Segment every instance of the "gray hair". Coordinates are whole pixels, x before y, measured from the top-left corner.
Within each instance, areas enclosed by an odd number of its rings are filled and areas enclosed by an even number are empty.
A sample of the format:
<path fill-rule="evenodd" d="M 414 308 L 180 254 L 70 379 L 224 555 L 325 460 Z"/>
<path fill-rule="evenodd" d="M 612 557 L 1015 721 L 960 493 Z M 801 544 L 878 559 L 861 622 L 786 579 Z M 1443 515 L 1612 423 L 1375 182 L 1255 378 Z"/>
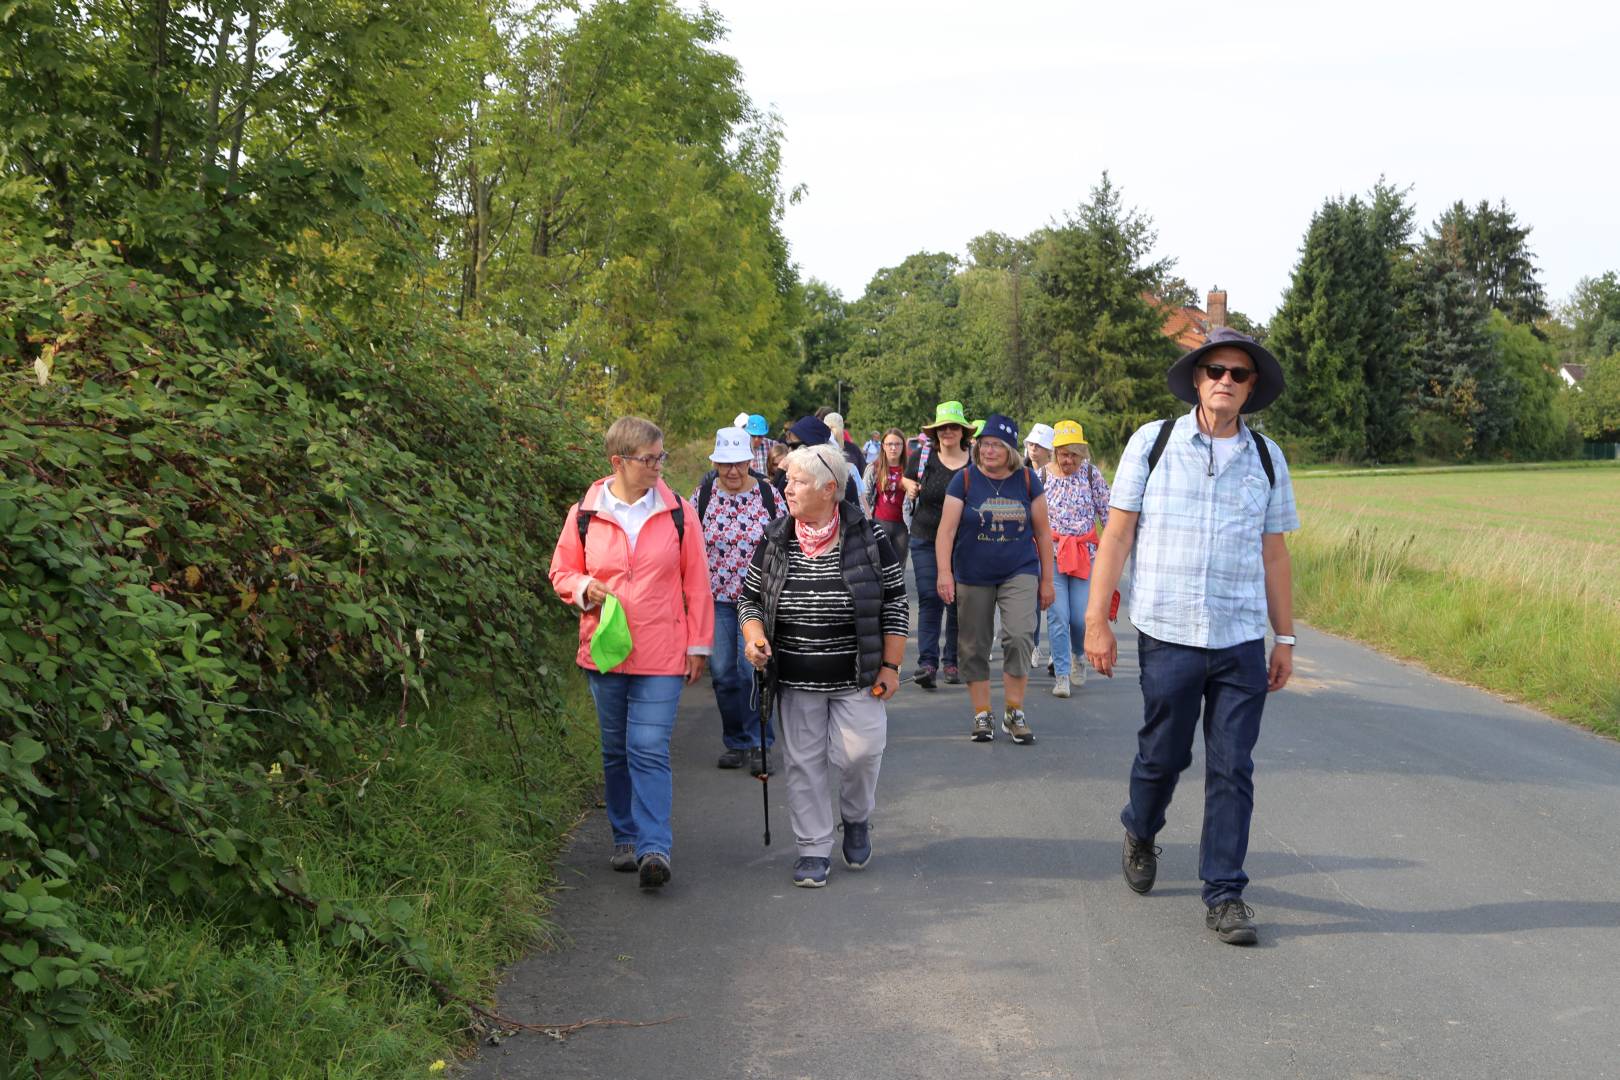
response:
<path fill-rule="evenodd" d="M 992 436 L 982 436 L 975 440 L 972 453 L 973 462 L 981 467 L 980 452 L 986 441 L 994 441 L 1006 447 L 1009 460 L 1009 468 L 1015 472 L 1023 468 L 1025 463 L 1024 455 L 1015 447 L 1008 445 L 1003 441 Z"/>
<path fill-rule="evenodd" d="M 847 461 L 839 449 L 830 444 L 802 445 L 790 452 L 784 464 L 785 469 L 798 471 L 811 478 L 825 475 L 829 477 L 828 483 L 834 484 L 837 489 L 835 497 L 841 499 L 844 485 L 848 472 Z"/>

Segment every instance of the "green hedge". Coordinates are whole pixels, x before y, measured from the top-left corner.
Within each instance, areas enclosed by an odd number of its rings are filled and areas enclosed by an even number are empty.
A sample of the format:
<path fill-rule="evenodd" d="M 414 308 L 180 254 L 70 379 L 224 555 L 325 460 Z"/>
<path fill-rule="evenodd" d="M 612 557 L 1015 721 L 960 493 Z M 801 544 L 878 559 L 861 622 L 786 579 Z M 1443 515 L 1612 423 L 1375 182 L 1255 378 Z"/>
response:
<path fill-rule="evenodd" d="M 138 949 L 106 947 L 87 933 L 86 898 L 111 874 L 137 872 L 161 885 L 176 906 L 285 934 L 317 928 L 328 944 L 387 958 L 443 994 L 452 975 L 409 931 L 405 913 L 321 897 L 279 840 L 249 828 L 292 800 L 321 800 L 429 703 L 476 692 L 510 732 L 516 775 L 527 776 L 514 716 L 560 718 L 565 663 L 546 665 L 547 642 L 569 632 L 566 610 L 550 596 L 544 575 L 563 511 L 585 482 L 596 442 L 565 416 L 545 367 L 511 340 L 451 321 L 428 302 L 417 312 L 377 313 L 365 335 L 283 297 L 254 295 L 216 283 L 211 267 L 187 265 L 188 282 L 133 268 L 103 244 L 74 249 L 8 239 L 0 266 L 0 674 L 0 1024 L 0 1056 L 47 1075 L 70 1072 L 86 1053 L 120 1054 L 120 1041 L 92 1008 L 97 990 L 143 963 Z"/>

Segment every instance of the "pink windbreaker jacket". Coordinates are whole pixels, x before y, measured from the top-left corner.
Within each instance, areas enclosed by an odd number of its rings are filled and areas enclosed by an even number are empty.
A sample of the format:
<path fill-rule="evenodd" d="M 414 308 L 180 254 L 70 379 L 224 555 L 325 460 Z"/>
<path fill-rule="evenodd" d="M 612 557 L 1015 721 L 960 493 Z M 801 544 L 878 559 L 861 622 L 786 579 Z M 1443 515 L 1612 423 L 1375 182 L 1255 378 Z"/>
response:
<path fill-rule="evenodd" d="M 597 513 L 589 520 L 587 545 L 582 549 L 577 524 L 579 508 L 595 509 L 602 486 L 612 478 L 605 478 L 592 484 L 580 503 L 569 510 L 551 561 L 549 576 L 556 593 L 565 603 L 575 607 L 587 577 L 600 581 L 625 609 L 633 650 L 613 673 L 643 675 L 684 675 L 689 648 L 713 646 L 713 607 L 703 534 L 695 509 L 660 480 L 657 489 L 662 506 L 644 524 L 632 557 L 626 533 L 610 513 Z M 583 669 L 596 670 L 589 653 L 589 641 L 599 622 L 600 607 L 594 607 L 581 613 L 577 662 Z M 685 538 L 677 551 L 677 534 L 671 512 L 677 503 L 685 506 Z"/>

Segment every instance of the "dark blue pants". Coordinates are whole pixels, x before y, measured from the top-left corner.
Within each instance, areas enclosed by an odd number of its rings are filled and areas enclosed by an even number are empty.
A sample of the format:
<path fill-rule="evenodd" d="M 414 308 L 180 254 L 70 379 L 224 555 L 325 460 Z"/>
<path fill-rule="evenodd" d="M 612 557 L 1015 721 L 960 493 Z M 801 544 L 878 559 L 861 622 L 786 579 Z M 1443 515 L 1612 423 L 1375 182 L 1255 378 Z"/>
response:
<path fill-rule="evenodd" d="M 710 661 L 712 683 L 722 721 L 722 739 L 726 749 L 747 749 L 760 747 L 761 720 L 754 702 L 754 668 L 746 661 L 736 602 L 714 601 L 714 635 Z M 765 732 L 768 746 L 774 741 L 774 734 L 767 725 Z"/>
<path fill-rule="evenodd" d="M 1130 800 L 1120 816 L 1125 828 L 1138 839 L 1152 839 L 1163 827 L 1179 774 L 1191 764 L 1193 740 L 1202 714 L 1206 759 L 1205 803 L 1199 870 L 1206 905 L 1240 897 L 1249 879 L 1244 871 L 1253 807 L 1253 749 L 1257 741 L 1267 692 L 1266 655 L 1262 639 L 1223 649 L 1205 649 L 1173 644 L 1139 633 L 1139 660 L 1145 719 L 1138 735 L 1138 752 L 1130 773 Z"/>
<path fill-rule="evenodd" d="M 955 604 L 946 605 L 937 594 L 937 563 L 934 540 L 930 538 L 926 540 L 912 539 L 909 544 L 918 598 L 918 667 L 940 668 L 941 650 L 941 623 L 944 622 L 943 660 L 945 666 L 957 666 L 957 610 Z"/>

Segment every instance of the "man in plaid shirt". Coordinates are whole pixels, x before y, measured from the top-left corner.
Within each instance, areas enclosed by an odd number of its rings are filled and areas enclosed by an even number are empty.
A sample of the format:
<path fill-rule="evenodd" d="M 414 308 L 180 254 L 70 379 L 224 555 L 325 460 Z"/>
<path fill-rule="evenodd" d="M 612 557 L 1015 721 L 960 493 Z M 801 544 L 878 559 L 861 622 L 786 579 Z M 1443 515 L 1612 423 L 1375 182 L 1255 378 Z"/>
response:
<path fill-rule="evenodd" d="M 1282 368 L 1265 348 L 1242 334 L 1219 327 L 1206 344 L 1179 358 L 1168 374 L 1171 392 L 1194 407 L 1182 417 L 1147 424 L 1131 436 L 1112 486 L 1111 515 L 1094 568 L 1086 621 L 1086 657 L 1101 674 L 1112 677 L 1118 646 L 1108 620 L 1108 607 L 1128 554 L 1136 553 L 1129 617 L 1137 629 L 1144 716 L 1124 811 L 1123 875 L 1133 891 L 1146 894 L 1155 882 L 1159 849 L 1154 846 L 1180 773 L 1189 765 L 1201 713 L 1205 727 L 1206 791 L 1199 867 L 1208 926 L 1224 943 L 1253 944 L 1257 939 L 1252 910 L 1242 901 L 1253 798 L 1253 754 L 1267 693 L 1284 688 L 1291 674 L 1293 646 L 1290 561 L 1284 534 L 1300 526 L 1287 466 L 1279 448 L 1239 418 L 1271 404 L 1283 390 Z M 1277 638 L 1268 662 L 1264 643 L 1268 621 Z"/>

